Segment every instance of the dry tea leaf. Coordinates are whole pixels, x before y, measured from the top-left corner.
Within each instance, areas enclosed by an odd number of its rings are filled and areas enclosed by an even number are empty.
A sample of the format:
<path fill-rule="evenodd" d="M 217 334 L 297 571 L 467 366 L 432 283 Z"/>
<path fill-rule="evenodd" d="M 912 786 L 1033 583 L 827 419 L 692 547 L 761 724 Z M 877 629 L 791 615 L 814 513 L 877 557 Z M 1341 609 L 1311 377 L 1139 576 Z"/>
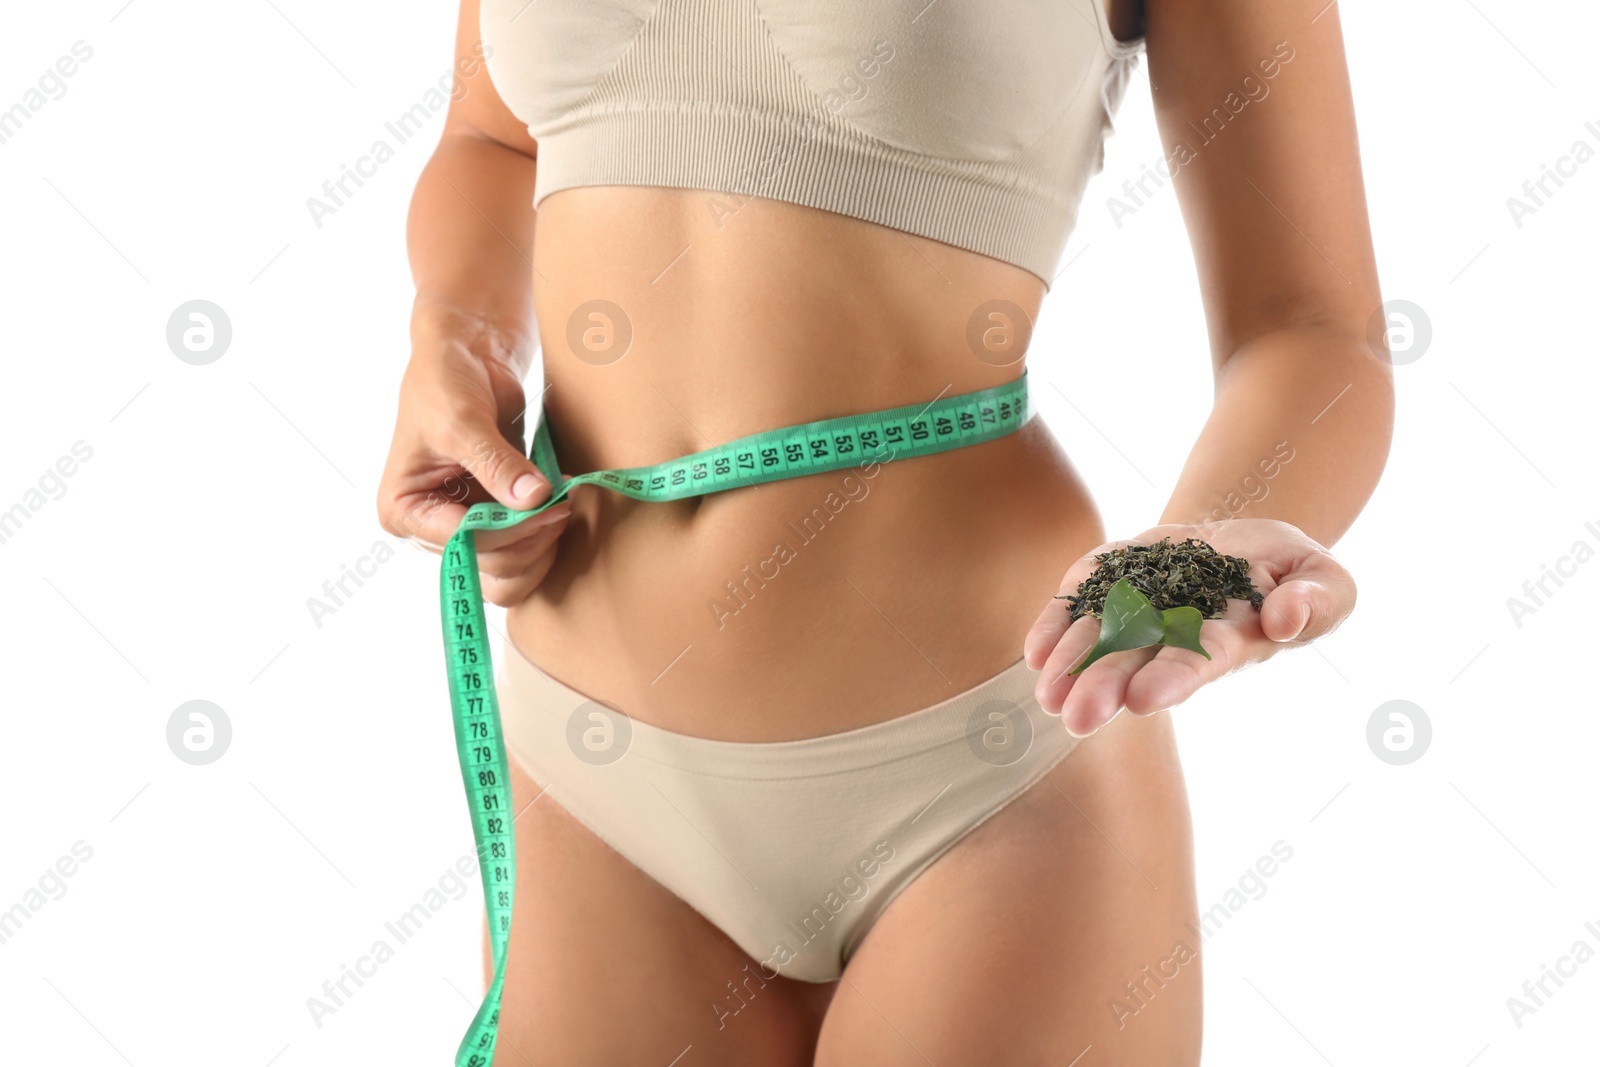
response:
<path fill-rule="evenodd" d="M 1220 553 L 1201 539 L 1189 538 L 1176 544 L 1165 537 L 1151 546 L 1131 545 L 1096 555 L 1097 567 L 1079 586 L 1076 594 L 1055 597 L 1068 600 L 1072 621 L 1088 614 L 1102 619 L 1099 634 L 1087 657 L 1069 673 L 1076 674 L 1106 654 L 1160 644 L 1188 649 L 1211 659 L 1199 640 L 1202 620 L 1224 615 L 1229 598 L 1247 599 L 1258 611 L 1264 599 L 1248 576 L 1248 560 Z"/>
<path fill-rule="evenodd" d="M 1158 611 L 1185 606 L 1196 608 L 1203 618 L 1216 618 L 1225 613 L 1229 598 L 1247 599 L 1258 611 L 1264 598 L 1249 578 L 1249 561 L 1220 553 L 1207 543 L 1192 537 L 1174 544 L 1169 537 L 1150 545 L 1129 545 L 1096 555 L 1097 567 L 1079 586 L 1075 595 L 1065 595 L 1072 621 L 1086 615 L 1102 616 L 1107 595 L 1116 582 L 1124 579 L 1147 598 Z"/>

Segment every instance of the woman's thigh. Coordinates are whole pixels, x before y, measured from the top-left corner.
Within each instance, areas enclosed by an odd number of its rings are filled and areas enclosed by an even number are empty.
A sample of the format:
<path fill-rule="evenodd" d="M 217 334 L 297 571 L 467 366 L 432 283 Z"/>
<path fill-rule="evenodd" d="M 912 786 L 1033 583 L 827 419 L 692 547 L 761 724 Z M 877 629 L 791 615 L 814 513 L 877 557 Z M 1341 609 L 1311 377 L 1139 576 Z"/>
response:
<path fill-rule="evenodd" d="M 565 1067 L 645 1065 L 649 1067 L 755 1064 L 780 1066 L 810 1064 L 816 1033 L 831 988 L 777 978 L 762 980 L 759 965 L 693 909 L 628 862 L 553 801 L 513 762 L 511 772 L 518 863 L 515 907 L 494 1065 L 501 1067 L 559 1063 Z"/>
<path fill-rule="evenodd" d="M 817 1066 L 1000 1063 L 1007 1065 L 1189 1067 L 1199 1062 L 1201 1015 L 1200 942 L 1189 925 L 1196 917 L 1189 808 L 1168 713 L 1138 719 L 1125 712 L 1080 745 L 1035 786 L 963 839 L 900 894 L 879 919 L 848 964 L 818 1038 Z"/>

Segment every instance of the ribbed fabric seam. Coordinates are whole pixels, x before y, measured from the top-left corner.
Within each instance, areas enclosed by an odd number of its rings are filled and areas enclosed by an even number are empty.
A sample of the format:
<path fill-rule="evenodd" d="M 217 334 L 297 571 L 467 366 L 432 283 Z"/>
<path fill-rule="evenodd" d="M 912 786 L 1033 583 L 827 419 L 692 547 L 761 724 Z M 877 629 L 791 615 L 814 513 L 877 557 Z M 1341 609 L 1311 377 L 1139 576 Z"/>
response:
<path fill-rule="evenodd" d="M 1088 0 L 1097 44 L 1085 75 L 1038 139 L 1000 159 L 952 159 L 890 144 L 861 129 L 845 112 L 827 110 L 817 89 L 798 72 L 756 3 L 726 0 L 707 24 L 705 7 L 678 0 L 657 0 L 622 52 L 573 108 L 530 131 L 541 146 L 534 206 L 559 189 L 606 184 L 691 189 L 784 201 L 852 217 L 997 258 L 1035 274 L 1048 290 L 1081 210 L 1081 187 L 1104 168 L 1105 140 L 1114 130 L 1114 91 L 1144 48 L 1144 35 L 1124 43 L 1113 36 L 1101 0 Z M 1087 82 L 1098 81 L 1098 108 L 1078 103 Z M 1094 142 L 1070 127 L 1073 121 L 1095 123 Z"/>
<path fill-rule="evenodd" d="M 647 17 L 641 21 L 639 27 L 629 40 L 627 46 L 617 56 L 611 66 L 598 76 L 590 87 L 588 94 L 574 102 L 569 110 L 569 114 L 576 114 L 586 107 L 590 99 L 599 94 L 607 79 L 623 66 L 632 55 L 661 11 L 663 4 L 672 2 L 672 0 L 655 0 Z M 528 0 L 529 3 L 535 3 L 539 0 Z"/>
<path fill-rule="evenodd" d="M 1064 237 L 1076 220 L 1076 203 L 1064 203 L 1057 192 L 1031 186 L 1034 174 L 1016 170 L 1016 177 L 1030 179 L 1030 186 L 1005 185 L 993 171 L 998 165 L 916 157 L 874 142 L 871 147 L 826 142 L 821 135 L 795 146 L 776 139 L 771 130 L 750 132 L 761 120 L 784 121 L 766 112 L 746 112 L 756 121 L 731 129 L 724 113 L 657 107 L 631 109 L 607 123 L 577 127 L 553 137 L 546 133 L 535 207 L 553 191 L 577 186 L 615 184 L 689 188 L 782 200 L 856 217 L 1014 262 L 1044 279 L 1059 254 L 1056 219 Z M 743 139 L 755 149 L 756 165 L 740 164 L 740 174 L 725 173 L 729 160 L 691 155 L 701 136 L 719 136 L 726 140 Z M 771 182 L 738 181 L 783 148 L 795 154 Z M 581 142 L 562 146 L 573 157 L 571 178 L 549 159 L 556 137 Z M 653 159 L 651 175 L 643 177 L 632 159 L 647 155 L 653 143 L 666 150 Z M 990 192 L 986 203 L 973 200 L 974 177 Z M 873 186 L 887 186 L 890 195 L 871 195 Z M 1010 216 L 1001 225 L 990 215 L 995 211 Z M 930 202 L 945 208 L 942 212 L 924 210 Z"/>

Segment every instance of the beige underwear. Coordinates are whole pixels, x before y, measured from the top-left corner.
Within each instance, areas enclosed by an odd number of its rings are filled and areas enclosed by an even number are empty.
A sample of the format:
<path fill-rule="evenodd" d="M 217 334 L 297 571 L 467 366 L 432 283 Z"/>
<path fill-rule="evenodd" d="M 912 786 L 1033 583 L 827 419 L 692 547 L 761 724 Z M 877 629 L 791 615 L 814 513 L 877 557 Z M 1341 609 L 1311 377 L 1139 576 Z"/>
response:
<path fill-rule="evenodd" d="M 496 658 L 496 687 L 509 754 L 553 799 L 617 852 L 710 921 L 764 968 L 762 973 L 821 983 L 835 979 L 879 915 L 917 876 L 972 830 L 1031 786 L 1079 742 L 1032 697 L 1037 675 L 1021 658 L 995 676 L 939 703 L 894 719 L 837 734 L 773 743 L 719 741 L 671 732 L 635 719 L 546 675 L 506 637 Z"/>

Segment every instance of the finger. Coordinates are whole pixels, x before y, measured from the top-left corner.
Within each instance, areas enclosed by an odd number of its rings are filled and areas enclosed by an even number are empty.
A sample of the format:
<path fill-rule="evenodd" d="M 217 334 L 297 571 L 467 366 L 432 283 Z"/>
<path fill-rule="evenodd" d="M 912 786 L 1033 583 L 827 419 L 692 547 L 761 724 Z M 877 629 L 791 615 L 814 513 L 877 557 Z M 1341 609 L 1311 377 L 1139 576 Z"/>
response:
<path fill-rule="evenodd" d="M 559 523 L 542 528 L 533 535 L 514 545 L 489 553 L 479 553 L 478 568 L 480 575 L 512 581 L 523 575 L 538 558 L 553 549 L 564 529 L 564 525 Z"/>
<path fill-rule="evenodd" d="M 530 510 L 551 497 L 553 489 L 549 481 L 527 455 L 507 441 L 491 416 L 487 415 L 467 418 L 455 428 L 451 436 L 456 458 L 497 502 L 516 510 Z"/>
<path fill-rule="evenodd" d="M 474 505 L 454 502 L 435 493 L 430 493 L 401 514 L 393 523 L 402 536 L 417 538 L 432 545 L 446 546 L 455 536 L 468 509 Z M 480 556 L 517 543 L 536 534 L 542 527 L 565 522 L 571 515 L 570 501 L 564 501 L 507 529 L 473 531 L 474 544 Z"/>
<path fill-rule="evenodd" d="M 1129 682 L 1124 697 L 1124 705 L 1134 714 L 1145 715 L 1174 707 L 1191 697 L 1199 688 L 1244 665 L 1244 657 L 1240 650 L 1249 639 L 1239 626 L 1225 625 L 1222 619 L 1204 621 L 1200 630 L 1201 644 L 1211 656 L 1209 660 L 1192 650 L 1163 645 Z"/>
<path fill-rule="evenodd" d="M 1080 677 L 1069 673 L 1086 655 L 1097 639 L 1100 623 L 1096 617 L 1085 615 L 1074 621 L 1043 663 L 1035 687 L 1035 697 L 1048 714 L 1059 714 L 1067 696 Z"/>
<path fill-rule="evenodd" d="M 401 498 L 383 514 L 381 526 L 387 531 L 407 538 L 432 551 L 440 551 L 454 536 L 467 509 L 466 505 L 457 502 L 439 492 L 430 492 Z"/>
<path fill-rule="evenodd" d="M 412 536 L 405 540 L 420 551 L 435 555 L 442 555 L 443 551 L 443 546 L 438 545 L 427 542 L 420 537 Z"/>
<path fill-rule="evenodd" d="M 1072 692 L 1099 662 L 1090 665 L 1081 673 L 1074 673 L 1080 663 L 1084 661 L 1098 640 L 1102 622 L 1087 613 L 1073 624 L 1047 659 L 1034 684 L 1034 696 L 1047 715 L 1061 715 Z"/>
<path fill-rule="evenodd" d="M 1290 572 L 1279 577 L 1277 584 L 1262 602 L 1261 627 L 1267 638 L 1280 642 L 1295 641 L 1306 642 L 1328 634 L 1338 627 L 1354 608 L 1356 597 L 1355 583 L 1350 574 L 1327 551 L 1315 550 L 1297 560 Z"/>
<path fill-rule="evenodd" d="M 508 550 L 515 550 L 524 542 L 543 535 L 551 529 L 564 529 L 571 515 L 571 502 L 564 501 L 505 529 L 475 531 L 475 544 L 481 561 L 488 554 Z"/>
<path fill-rule="evenodd" d="M 1068 732 L 1080 737 L 1089 735 L 1111 720 L 1124 706 L 1129 683 L 1136 673 L 1154 658 L 1156 649 L 1140 648 L 1107 655 L 1093 663 L 1078 676 L 1061 710 L 1062 723 Z"/>
<path fill-rule="evenodd" d="M 555 562 L 556 552 L 550 551 L 538 556 L 524 572 L 513 578 L 484 577 L 481 582 L 484 600 L 503 608 L 512 608 L 526 600 L 542 582 Z"/>
<path fill-rule="evenodd" d="M 1301 634 L 1312 613 L 1311 598 L 1311 588 L 1308 583 L 1301 581 L 1293 584 L 1281 585 L 1272 590 L 1262 604 L 1261 613 L 1261 624 L 1264 635 L 1276 642 L 1290 642 Z"/>
<path fill-rule="evenodd" d="M 1044 606 L 1024 641 L 1024 658 L 1031 670 L 1040 670 L 1072 623 L 1068 601 L 1051 598 Z M 1070 565 L 1057 591 L 1062 596 L 1075 594 L 1080 584 L 1093 570 L 1097 564 L 1096 556 L 1122 546 L 1145 543 L 1134 539 L 1104 543 L 1085 553 Z"/>
<path fill-rule="evenodd" d="M 1076 620 L 1072 618 L 1069 601 L 1053 598 L 1048 600 L 1024 639 L 1024 658 L 1031 670 L 1040 670 L 1067 631 Z M 1062 581 L 1058 592 L 1061 596 L 1074 594 L 1081 579 L 1075 578 L 1076 564 Z"/>
<path fill-rule="evenodd" d="M 484 488 L 476 483 L 448 449 L 408 434 L 396 439 L 379 486 L 377 503 L 381 528 L 398 536 L 420 539 L 434 545 L 446 545 L 457 530 L 462 517 L 471 506 L 487 497 Z"/>

